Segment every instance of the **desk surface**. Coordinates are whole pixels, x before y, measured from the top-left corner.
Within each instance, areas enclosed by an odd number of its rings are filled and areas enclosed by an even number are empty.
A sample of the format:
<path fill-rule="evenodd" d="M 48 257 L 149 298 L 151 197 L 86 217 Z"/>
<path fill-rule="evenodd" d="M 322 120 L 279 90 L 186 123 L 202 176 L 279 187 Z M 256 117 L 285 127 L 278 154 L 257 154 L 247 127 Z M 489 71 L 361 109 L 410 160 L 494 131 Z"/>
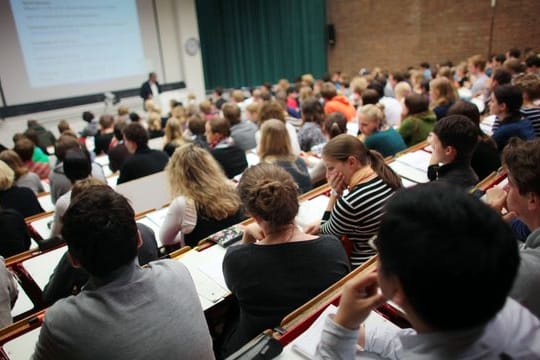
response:
<path fill-rule="evenodd" d="M 43 290 L 60 259 L 67 250 L 67 246 L 63 246 L 54 250 L 46 252 L 22 262 L 22 266 L 26 269 L 39 288 Z"/>

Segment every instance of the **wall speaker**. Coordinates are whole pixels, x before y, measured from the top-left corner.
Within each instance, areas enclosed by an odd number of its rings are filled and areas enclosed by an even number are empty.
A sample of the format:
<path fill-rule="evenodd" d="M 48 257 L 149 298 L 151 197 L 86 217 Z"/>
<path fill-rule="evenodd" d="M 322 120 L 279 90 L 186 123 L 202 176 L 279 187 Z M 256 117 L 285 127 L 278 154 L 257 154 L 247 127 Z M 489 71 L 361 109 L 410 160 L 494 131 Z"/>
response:
<path fill-rule="evenodd" d="M 327 37 L 329 46 L 334 46 L 336 42 L 336 35 L 335 28 L 334 24 L 328 24 L 327 27 Z"/>

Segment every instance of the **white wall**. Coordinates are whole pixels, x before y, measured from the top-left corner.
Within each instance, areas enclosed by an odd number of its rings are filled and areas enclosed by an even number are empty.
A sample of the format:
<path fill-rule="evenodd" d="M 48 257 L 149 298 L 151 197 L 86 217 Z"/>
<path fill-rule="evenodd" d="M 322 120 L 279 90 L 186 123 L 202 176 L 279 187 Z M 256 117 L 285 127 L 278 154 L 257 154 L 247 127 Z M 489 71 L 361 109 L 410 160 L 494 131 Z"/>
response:
<path fill-rule="evenodd" d="M 200 52 L 193 56 L 188 55 L 185 50 L 184 45 L 187 39 L 192 38 L 199 39 L 198 27 L 195 4 L 195 0 L 155 0 L 163 55 L 165 79 L 160 79 L 162 83 L 172 79 L 183 78 L 187 88 L 163 94 L 163 103 L 162 108 L 168 112 L 167 99 L 174 98 L 186 102 L 188 93 L 194 93 L 199 101 L 205 98 L 205 89 L 202 59 Z M 88 110 L 99 116 L 105 112 L 115 113 L 117 106 L 121 104 L 128 106 L 133 111 L 142 112 L 142 101 L 139 97 L 123 98 L 121 103 L 113 107 L 106 107 L 103 102 L 7 118 L 0 122 L 0 143 L 8 147 L 13 147 L 12 137 L 15 132 L 23 132 L 26 128 L 26 120 L 35 119 L 39 121 L 47 128 L 58 134 L 56 126 L 61 119 L 69 121 L 75 131 L 81 130 L 85 124 L 81 118 L 82 112 Z M 141 83 L 145 80 L 141 78 Z"/>

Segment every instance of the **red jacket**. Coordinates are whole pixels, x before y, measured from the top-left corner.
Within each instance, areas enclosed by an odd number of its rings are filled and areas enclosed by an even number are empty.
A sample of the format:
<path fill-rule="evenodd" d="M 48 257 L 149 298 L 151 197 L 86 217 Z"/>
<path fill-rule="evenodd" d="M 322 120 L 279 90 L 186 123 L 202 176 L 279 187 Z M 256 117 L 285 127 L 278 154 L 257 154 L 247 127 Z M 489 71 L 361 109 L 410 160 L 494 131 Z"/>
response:
<path fill-rule="evenodd" d="M 327 101 L 324 106 L 324 111 L 326 115 L 327 115 L 333 112 L 340 112 L 346 117 L 347 121 L 351 121 L 355 118 L 356 112 L 354 108 L 350 103 L 346 97 L 339 95 Z"/>

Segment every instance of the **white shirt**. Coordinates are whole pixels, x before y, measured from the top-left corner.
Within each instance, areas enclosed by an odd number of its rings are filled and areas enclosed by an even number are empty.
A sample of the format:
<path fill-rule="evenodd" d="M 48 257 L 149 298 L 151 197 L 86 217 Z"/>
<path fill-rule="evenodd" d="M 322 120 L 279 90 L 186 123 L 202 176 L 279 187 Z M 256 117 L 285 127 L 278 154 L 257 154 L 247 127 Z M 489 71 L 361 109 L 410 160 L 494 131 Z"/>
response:
<path fill-rule="evenodd" d="M 185 196 L 179 196 L 173 200 L 169 207 L 163 223 L 160 228 L 160 240 L 163 245 L 169 245 L 179 243 L 183 246 L 184 244 L 183 234 L 188 234 L 192 232 L 197 222 L 197 214 L 194 202 L 186 200 Z"/>
<path fill-rule="evenodd" d="M 512 358 L 527 359 L 535 359 L 540 358 L 540 321 L 525 308 L 511 298 L 507 298 L 505 305 L 485 327 L 448 333 L 439 332 L 433 333 L 419 334 L 412 329 L 390 330 L 386 328 L 366 328 L 365 351 L 372 352 L 389 359 L 496 359 L 503 353 L 508 355 Z M 362 359 L 362 352 L 356 352 L 356 343 L 358 336 L 358 329 L 352 330 L 343 327 L 333 322 L 332 318 L 327 318 L 320 342 L 317 351 L 316 359 Z"/>

